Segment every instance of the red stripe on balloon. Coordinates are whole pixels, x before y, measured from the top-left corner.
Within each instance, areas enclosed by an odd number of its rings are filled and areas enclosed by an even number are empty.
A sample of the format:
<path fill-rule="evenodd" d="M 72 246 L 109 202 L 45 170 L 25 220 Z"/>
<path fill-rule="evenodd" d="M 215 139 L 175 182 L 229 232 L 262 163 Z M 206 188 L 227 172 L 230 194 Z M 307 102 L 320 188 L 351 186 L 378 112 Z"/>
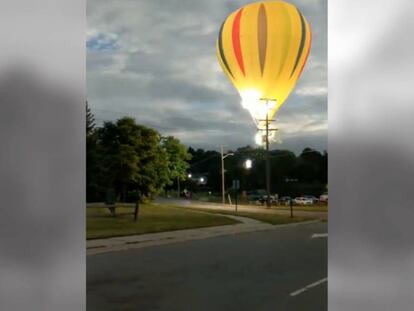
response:
<path fill-rule="evenodd" d="M 240 9 L 236 15 L 233 22 L 232 29 L 232 40 L 234 53 L 237 60 L 239 66 L 244 76 L 245 74 L 241 49 L 240 38 L 240 23 L 242 11 L 244 9 Z"/>

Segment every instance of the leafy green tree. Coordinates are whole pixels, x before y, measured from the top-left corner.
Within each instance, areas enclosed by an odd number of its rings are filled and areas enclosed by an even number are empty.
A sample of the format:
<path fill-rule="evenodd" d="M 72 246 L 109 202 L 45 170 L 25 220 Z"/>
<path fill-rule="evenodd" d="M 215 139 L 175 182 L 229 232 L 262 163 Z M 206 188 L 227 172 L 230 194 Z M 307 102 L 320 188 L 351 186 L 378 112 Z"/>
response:
<path fill-rule="evenodd" d="M 90 109 L 88 105 L 88 103 L 86 100 L 86 133 L 87 137 L 92 135 L 94 132 L 96 124 L 95 123 L 95 119 L 93 114 Z"/>
<path fill-rule="evenodd" d="M 97 144 L 97 134 L 94 116 L 86 100 L 86 184 L 87 202 L 95 201 L 99 201 L 99 196 L 100 188 L 99 184 L 101 168 L 100 167 L 100 162 L 99 147 Z"/>
<path fill-rule="evenodd" d="M 306 147 L 299 156 L 288 150 L 271 150 L 269 155 L 270 159 L 271 175 L 271 192 L 283 195 L 292 195 L 311 194 L 318 195 L 323 192 L 324 187 L 327 182 L 327 152 L 322 153 Z M 225 162 L 226 176 L 226 190 L 231 186 L 232 179 L 239 179 L 241 183 L 241 190 L 266 189 L 265 167 L 266 151 L 262 148 L 255 148 L 247 146 L 236 149 L 233 156 L 226 158 Z M 221 192 L 220 155 L 217 151 L 199 149 L 195 150 L 190 147 L 187 151 L 193 155 L 191 162 L 191 172 L 208 175 L 208 186 L 212 191 Z M 251 169 L 247 170 L 242 166 L 247 157 L 253 161 L 253 165 Z M 286 182 L 286 179 L 294 179 L 294 182 Z"/>
<path fill-rule="evenodd" d="M 190 166 L 188 162 L 193 157 L 187 151 L 185 146 L 181 144 L 179 140 L 171 136 L 162 138 L 162 146 L 167 154 L 167 158 L 170 183 L 178 178 L 180 180 L 184 180 L 186 177 L 188 168 Z"/>
<path fill-rule="evenodd" d="M 130 191 L 140 196 L 151 197 L 160 192 L 179 172 L 182 177 L 182 170 L 186 168 L 184 164 L 179 161 L 182 157 L 187 158 L 182 153 L 183 147 L 176 141 L 170 138 L 166 144 L 157 131 L 137 124 L 133 118 L 125 117 L 115 122 L 105 122 L 102 128 L 99 129 L 99 144 L 102 148 L 104 178 L 103 182 L 107 188 L 114 189 L 117 195 L 121 201 L 127 201 Z M 174 166 L 169 162 L 173 160 L 176 170 L 171 171 L 170 167 Z"/>
<path fill-rule="evenodd" d="M 317 151 L 310 148 L 305 148 L 302 152 L 299 157 L 299 164 L 297 170 L 297 176 L 304 181 L 309 182 L 313 182 L 318 181 L 322 169 L 323 157 L 321 153 Z"/>

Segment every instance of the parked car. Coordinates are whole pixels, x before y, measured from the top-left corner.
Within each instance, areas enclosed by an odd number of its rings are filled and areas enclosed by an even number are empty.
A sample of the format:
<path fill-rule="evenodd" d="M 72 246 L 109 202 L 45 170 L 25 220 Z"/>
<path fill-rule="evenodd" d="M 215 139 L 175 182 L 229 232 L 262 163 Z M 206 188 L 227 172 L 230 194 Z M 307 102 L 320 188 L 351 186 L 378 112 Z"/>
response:
<path fill-rule="evenodd" d="M 329 194 L 325 193 L 321 195 L 319 199 L 321 201 L 319 202 L 328 203 L 328 195 Z"/>
<path fill-rule="evenodd" d="M 312 200 L 312 204 L 315 204 L 319 202 L 319 199 L 316 197 L 314 196 L 304 195 L 301 197 L 307 198 L 311 200 Z"/>
<path fill-rule="evenodd" d="M 297 197 L 294 199 L 294 203 L 300 205 L 311 205 L 313 204 L 313 200 L 309 198 L 308 198 L 301 196 L 303 197 Z"/>
<path fill-rule="evenodd" d="M 279 199 L 279 204 L 282 205 L 290 205 L 290 203 L 291 197 L 287 196 L 284 196 Z"/>
<path fill-rule="evenodd" d="M 273 204 L 278 204 L 278 195 L 270 195 L 270 203 Z M 267 195 L 263 195 L 259 200 L 261 204 L 265 204 L 267 201 Z"/>
<path fill-rule="evenodd" d="M 261 201 L 264 195 L 266 195 L 266 191 L 261 189 L 257 190 L 248 191 L 247 193 L 246 193 L 248 201 L 252 203 L 262 204 L 261 203 Z"/>

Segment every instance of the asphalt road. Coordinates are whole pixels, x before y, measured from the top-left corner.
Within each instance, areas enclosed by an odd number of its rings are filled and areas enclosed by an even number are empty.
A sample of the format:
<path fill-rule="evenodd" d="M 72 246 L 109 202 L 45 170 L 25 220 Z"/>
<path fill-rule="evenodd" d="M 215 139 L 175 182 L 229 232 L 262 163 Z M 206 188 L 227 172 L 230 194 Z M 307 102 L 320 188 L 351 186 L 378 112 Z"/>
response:
<path fill-rule="evenodd" d="M 327 223 L 315 223 L 305 225 L 295 226 L 260 232 L 247 233 L 131 250 L 87 256 L 87 310 L 141 310 L 192 310 L 295 310 L 320 311 L 327 310 L 327 282 L 319 284 L 295 296 L 289 294 L 327 277 L 327 238 L 310 238 L 315 233 L 327 233 Z"/>

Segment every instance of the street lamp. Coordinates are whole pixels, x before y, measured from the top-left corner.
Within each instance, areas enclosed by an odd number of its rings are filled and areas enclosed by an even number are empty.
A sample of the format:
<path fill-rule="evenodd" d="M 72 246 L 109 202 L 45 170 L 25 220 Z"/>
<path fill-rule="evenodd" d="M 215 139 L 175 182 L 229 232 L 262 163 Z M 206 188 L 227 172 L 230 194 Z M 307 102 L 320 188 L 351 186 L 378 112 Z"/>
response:
<path fill-rule="evenodd" d="M 202 177 L 199 179 L 200 183 L 204 183 L 204 178 Z"/>
<path fill-rule="evenodd" d="M 222 182 L 222 203 L 224 206 L 225 202 L 225 177 L 224 172 L 225 174 L 224 165 L 224 159 L 229 156 L 233 156 L 235 154 L 233 153 L 229 153 L 225 155 L 224 154 L 223 150 L 223 146 L 221 146 L 221 164 Z"/>
<path fill-rule="evenodd" d="M 244 164 L 244 167 L 247 169 L 251 169 L 252 167 L 252 161 L 251 159 L 247 159 Z"/>
<path fill-rule="evenodd" d="M 192 174 L 190 172 L 188 175 L 188 178 L 192 178 Z"/>

